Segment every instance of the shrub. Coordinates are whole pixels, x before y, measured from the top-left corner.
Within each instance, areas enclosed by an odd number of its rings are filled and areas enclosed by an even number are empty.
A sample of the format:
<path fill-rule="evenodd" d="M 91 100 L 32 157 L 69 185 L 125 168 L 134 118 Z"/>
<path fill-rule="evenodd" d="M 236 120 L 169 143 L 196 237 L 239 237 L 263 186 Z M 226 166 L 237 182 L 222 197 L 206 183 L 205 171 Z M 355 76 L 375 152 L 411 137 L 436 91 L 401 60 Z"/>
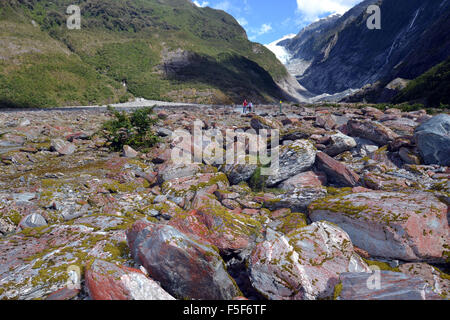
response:
<path fill-rule="evenodd" d="M 108 111 L 115 117 L 111 120 L 107 121 L 103 124 L 103 133 L 110 143 L 110 148 L 115 151 L 121 151 L 126 144 L 137 150 L 146 151 L 157 143 L 159 140 L 158 136 L 153 131 L 153 127 L 158 121 L 157 117 L 152 117 L 154 107 L 148 107 L 137 109 L 131 113 L 128 113 L 124 111 L 120 112 L 109 106 L 108 107 Z"/>

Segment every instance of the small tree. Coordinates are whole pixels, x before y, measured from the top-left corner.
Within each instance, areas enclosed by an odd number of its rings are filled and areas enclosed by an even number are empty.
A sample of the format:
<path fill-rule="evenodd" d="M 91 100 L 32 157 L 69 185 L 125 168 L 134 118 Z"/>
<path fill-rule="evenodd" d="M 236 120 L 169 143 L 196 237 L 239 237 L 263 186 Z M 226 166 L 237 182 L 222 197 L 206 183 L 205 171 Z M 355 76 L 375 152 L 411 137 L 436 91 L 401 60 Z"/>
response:
<path fill-rule="evenodd" d="M 115 151 L 121 151 L 126 144 L 133 148 L 140 151 L 146 152 L 158 142 L 160 138 L 153 132 L 153 126 L 158 123 L 158 118 L 152 116 L 154 113 L 154 107 L 146 107 L 137 109 L 131 113 L 128 113 L 124 111 L 120 112 L 108 105 L 108 110 L 114 117 L 114 118 L 104 123 L 102 128 L 105 136 L 111 144 L 110 143 L 110 148 Z"/>

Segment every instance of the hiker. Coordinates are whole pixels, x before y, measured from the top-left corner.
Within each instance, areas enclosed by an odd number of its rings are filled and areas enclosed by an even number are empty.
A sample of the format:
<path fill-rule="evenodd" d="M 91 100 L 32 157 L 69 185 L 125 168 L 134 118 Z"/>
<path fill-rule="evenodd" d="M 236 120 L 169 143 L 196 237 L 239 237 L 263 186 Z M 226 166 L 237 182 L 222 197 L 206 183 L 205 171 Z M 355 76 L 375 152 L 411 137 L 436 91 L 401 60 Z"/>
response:
<path fill-rule="evenodd" d="M 245 99 L 243 103 L 243 112 L 245 115 L 246 111 L 248 104 L 247 100 Z"/>
<path fill-rule="evenodd" d="M 249 104 L 249 112 L 253 112 L 253 104 L 251 101 Z"/>

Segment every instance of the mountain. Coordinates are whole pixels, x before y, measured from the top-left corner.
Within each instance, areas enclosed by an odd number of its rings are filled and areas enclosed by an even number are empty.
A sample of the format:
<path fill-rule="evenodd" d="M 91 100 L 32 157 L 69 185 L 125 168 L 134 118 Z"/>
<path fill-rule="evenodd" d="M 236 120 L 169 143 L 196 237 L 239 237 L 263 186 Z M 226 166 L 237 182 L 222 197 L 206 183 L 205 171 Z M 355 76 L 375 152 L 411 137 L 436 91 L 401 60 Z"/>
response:
<path fill-rule="evenodd" d="M 323 34 L 327 32 L 328 29 L 334 26 L 336 22 L 341 16 L 336 14 L 315 22 L 301 30 L 301 32 L 294 37 L 290 39 L 285 40 L 278 43 L 279 47 L 284 48 L 287 54 L 290 58 L 285 64 L 289 72 L 296 77 L 301 77 L 304 73 L 311 65 L 315 57 L 321 52 L 317 51 L 318 46 L 314 42 L 322 37 Z"/>
<path fill-rule="evenodd" d="M 75 1 L 69 0 L 1 0 L 0 5 L 0 106 L 17 107 L 47 107 L 63 105 L 79 105 L 124 102 L 133 97 L 161 100 L 206 103 L 239 103 L 245 98 L 258 102 L 276 101 L 280 99 L 301 100 L 301 87 L 288 73 L 272 52 L 262 45 L 248 41 L 245 31 L 233 17 L 222 11 L 197 7 L 189 0 L 82 0 L 76 1 L 81 9 L 81 30 L 70 30 L 66 27 L 67 9 Z"/>
<path fill-rule="evenodd" d="M 435 1 L 407 0 L 365 0 L 340 17 L 334 17 L 316 23 L 304 29 L 295 37 L 282 43 L 294 60 L 287 62 L 287 68 L 291 64 L 299 61 L 303 63 L 303 70 L 294 73 L 301 84 L 314 94 L 334 94 L 350 89 L 357 89 L 376 83 L 379 88 L 383 88 L 396 79 L 414 79 L 446 59 L 450 52 L 450 0 Z M 382 30 L 369 30 L 366 25 L 369 14 L 365 11 L 370 4 L 380 5 Z"/>
<path fill-rule="evenodd" d="M 442 105 L 450 106 L 450 57 L 443 62 L 432 68 L 422 75 L 407 84 L 405 88 L 393 98 L 393 102 L 396 103 L 408 102 L 413 101 L 425 104 L 432 107 L 439 107 Z"/>

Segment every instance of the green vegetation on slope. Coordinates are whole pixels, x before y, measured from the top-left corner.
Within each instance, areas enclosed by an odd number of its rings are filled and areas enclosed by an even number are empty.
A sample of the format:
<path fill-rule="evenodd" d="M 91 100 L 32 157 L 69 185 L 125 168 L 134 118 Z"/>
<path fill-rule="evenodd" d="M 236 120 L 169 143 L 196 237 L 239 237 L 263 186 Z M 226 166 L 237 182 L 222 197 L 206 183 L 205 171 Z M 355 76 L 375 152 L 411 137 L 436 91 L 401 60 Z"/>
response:
<path fill-rule="evenodd" d="M 427 105 L 431 107 L 450 106 L 450 56 L 447 60 L 435 66 L 425 73 L 409 83 L 405 89 L 404 89 L 394 98 L 394 102 L 398 103 L 406 101 L 422 101 Z"/>
<path fill-rule="evenodd" d="M 74 105 L 122 102 L 133 96 L 163 100 L 178 100 L 190 102 L 217 103 L 240 102 L 244 96 L 259 101 L 279 99 L 280 91 L 274 82 L 288 75 L 286 70 L 270 51 L 263 46 L 248 41 L 244 30 L 233 18 L 224 12 L 206 8 L 198 8 L 187 0 L 78 0 L 82 16 L 82 30 L 70 30 L 66 28 L 66 8 L 73 4 L 73 0 L 5 0 L 0 5 L 0 106 L 21 107 L 48 107 L 60 105 Z"/>

